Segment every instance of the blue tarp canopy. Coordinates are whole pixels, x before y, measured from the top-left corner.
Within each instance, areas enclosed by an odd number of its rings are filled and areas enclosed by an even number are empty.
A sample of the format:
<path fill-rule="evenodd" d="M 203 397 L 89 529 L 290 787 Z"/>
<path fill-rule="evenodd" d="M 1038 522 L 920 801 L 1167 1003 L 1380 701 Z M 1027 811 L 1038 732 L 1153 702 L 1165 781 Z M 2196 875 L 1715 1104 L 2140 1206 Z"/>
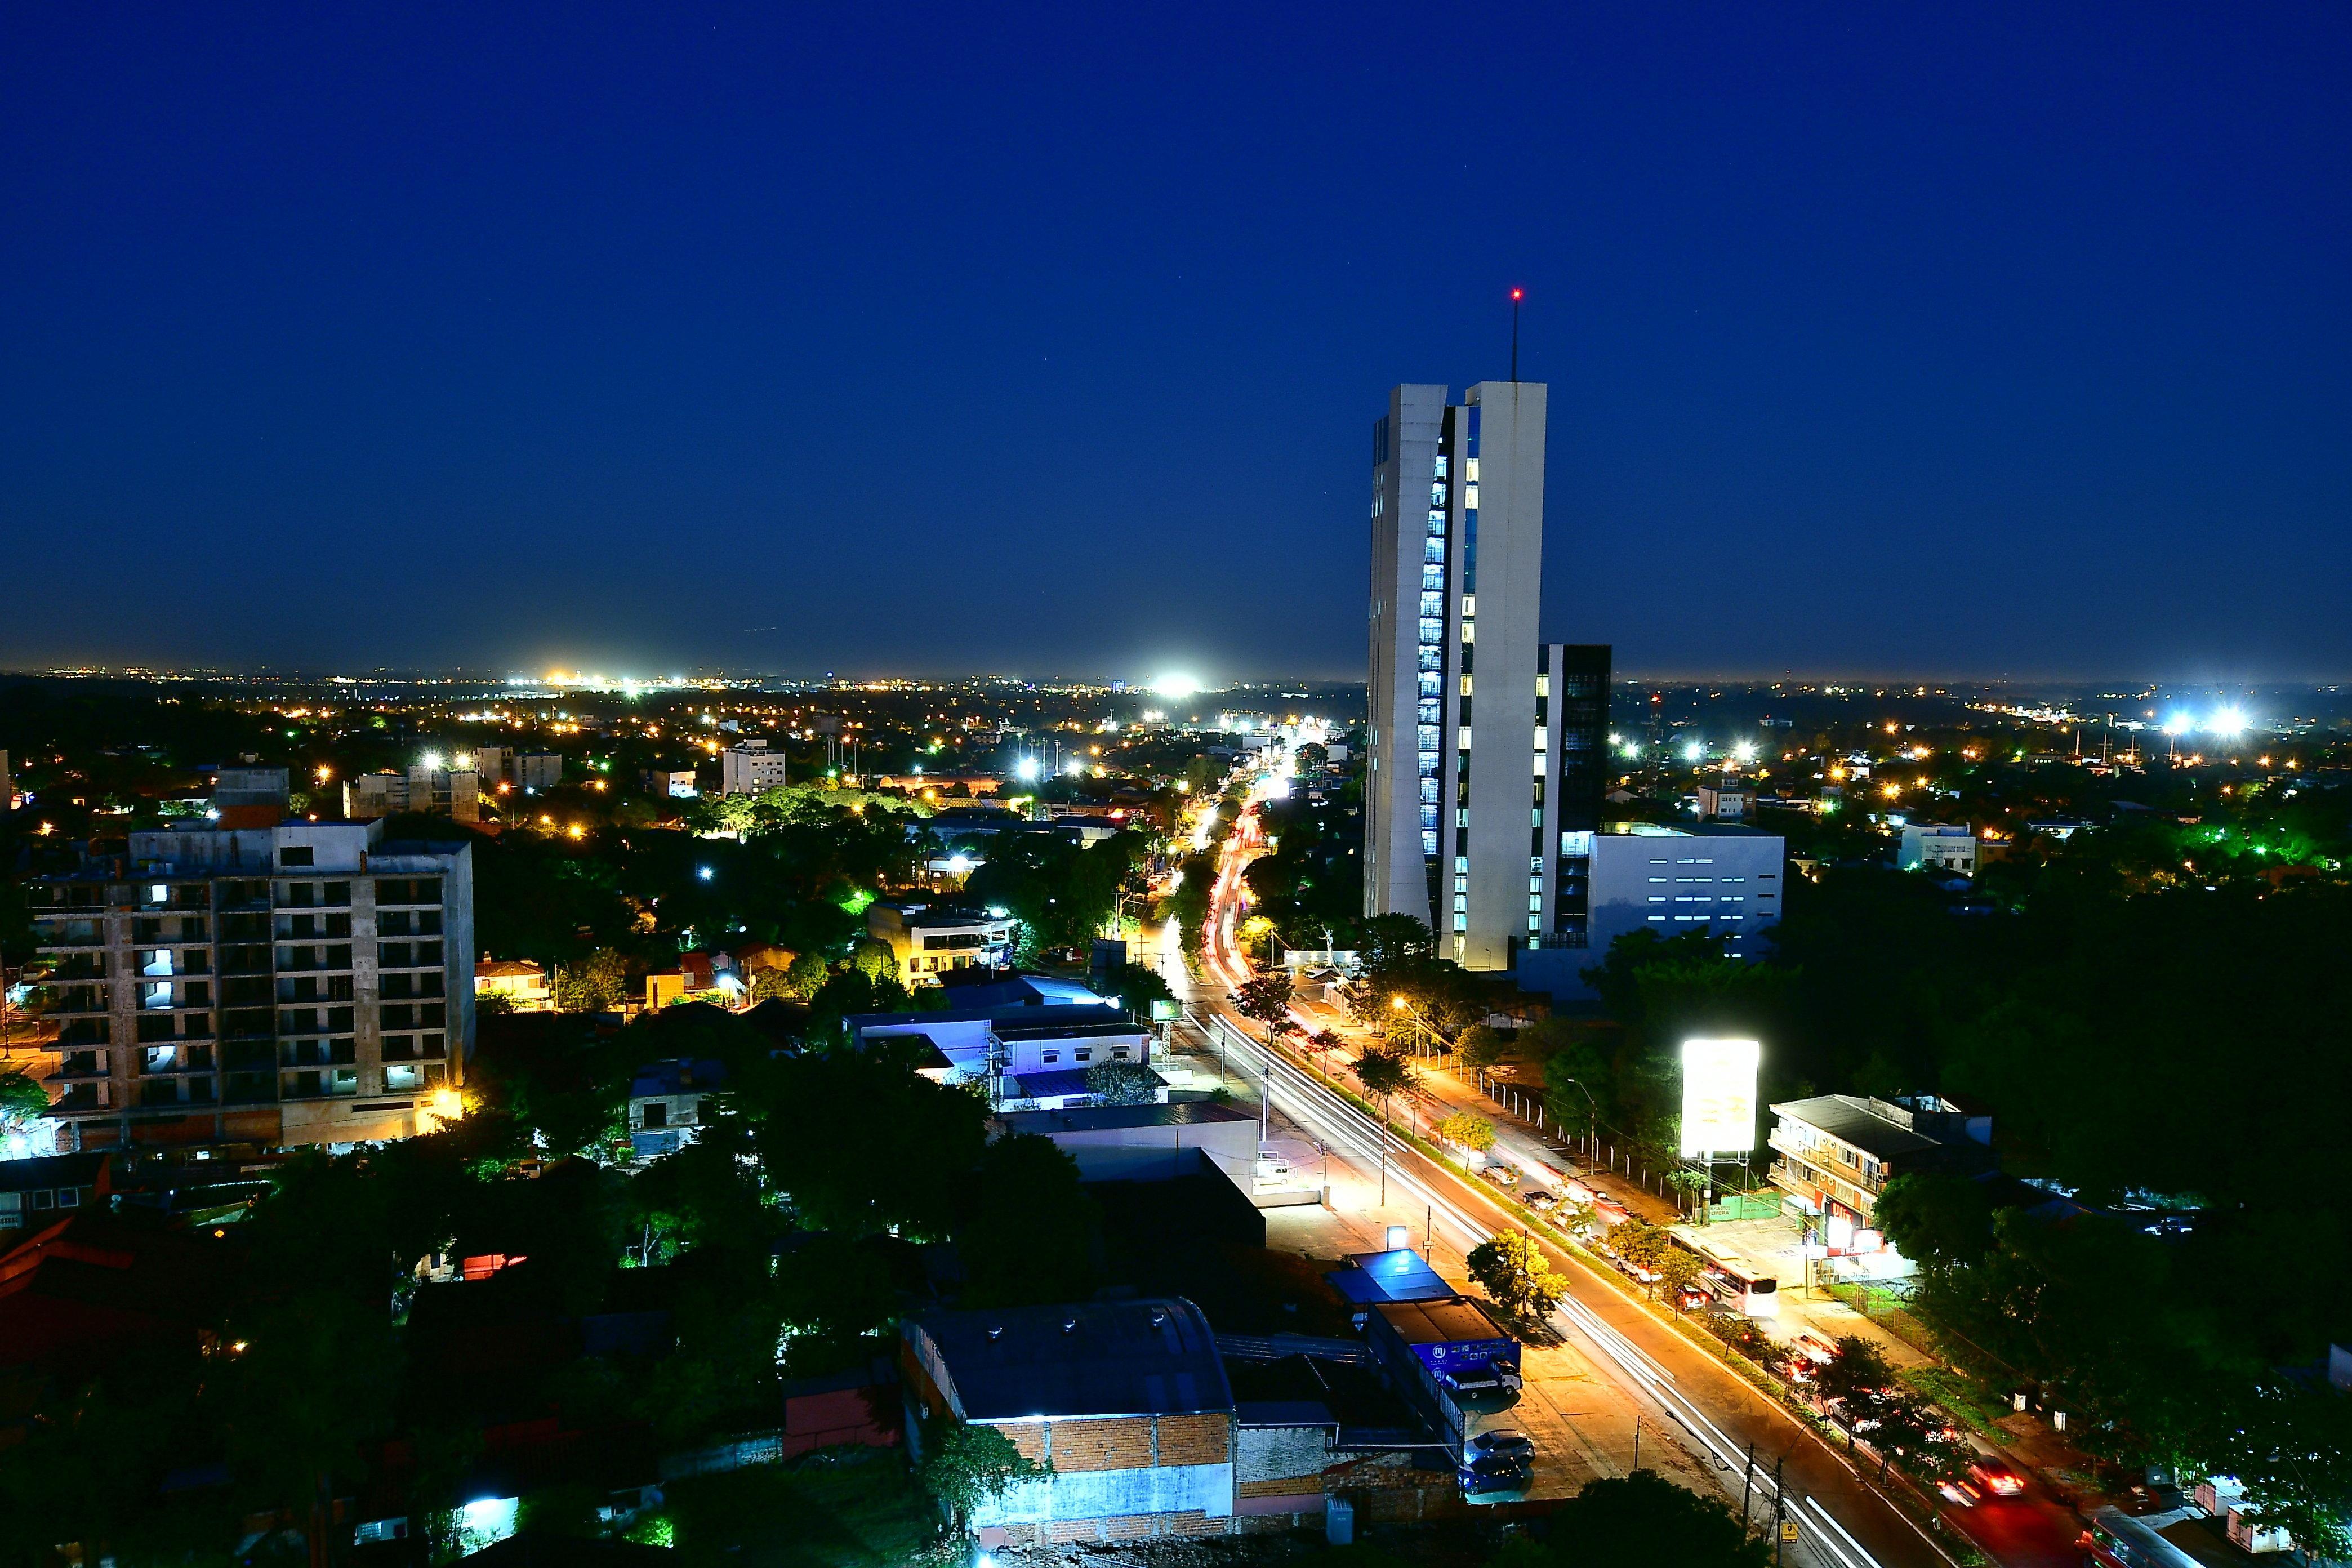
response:
<path fill-rule="evenodd" d="M 1409 1248 L 1349 1255 L 1349 1266 L 1328 1274 L 1326 1279 L 1343 1299 L 1357 1306 L 1384 1302 L 1404 1302 L 1452 1299 L 1459 1292 L 1441 1278 L 1420 1255 Z"/>

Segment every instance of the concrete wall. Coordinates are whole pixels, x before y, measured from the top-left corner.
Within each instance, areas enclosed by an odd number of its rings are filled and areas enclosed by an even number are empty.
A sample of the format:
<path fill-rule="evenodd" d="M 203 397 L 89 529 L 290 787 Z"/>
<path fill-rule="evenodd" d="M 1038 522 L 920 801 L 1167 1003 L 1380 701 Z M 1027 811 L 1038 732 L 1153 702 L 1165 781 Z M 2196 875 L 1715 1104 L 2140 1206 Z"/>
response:
<path fill-rule="evenodd" d="M 1463 417 L 1478 415 L 1479 496 L 1472 710 L 1466 848 L 1469 863 L 1467 931 L 1453 932 L 1450 904 L 1437 951 L 1476 971 L 1510 968 L 1515 949 L 1528 936 L 1535 744 L 1535 702 L 1543 544 L 1548 387 L 1540 383 L 1486 382 L 1470 388 Z M 1450 867 L 1442 885 L 1452 888 Z"/>
<path fill-rule="evenodd" d="M 1055 1142 L 1077 1162 L 1082 1181 L 1142 1181 L 1160 1180 L 1200 1171 L 1204 1161 L 1213 1163 L 1245 1194 L 1251 1189 L 1257 1150 L 1257 1123 L 1252 1121 L 1095 1130 L 1066 1130 L 1050 1132 Z"/>

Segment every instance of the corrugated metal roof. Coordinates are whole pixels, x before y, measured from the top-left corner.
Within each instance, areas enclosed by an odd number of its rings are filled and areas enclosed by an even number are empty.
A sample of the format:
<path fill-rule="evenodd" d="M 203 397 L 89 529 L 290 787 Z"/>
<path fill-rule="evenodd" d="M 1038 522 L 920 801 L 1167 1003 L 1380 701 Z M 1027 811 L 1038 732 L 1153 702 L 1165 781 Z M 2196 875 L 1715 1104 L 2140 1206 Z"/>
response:
<path fill-rule="evenodd" d="M 1868 1153 L 1885 1158 L 1941 1148 L 1939 1142 L 1902 1127 L 1872 1112 L 1864 1100 L 1853 1096 L 1829 1095 L 1771 1105 L 1773 1113 L 1803 1123 Z"/>

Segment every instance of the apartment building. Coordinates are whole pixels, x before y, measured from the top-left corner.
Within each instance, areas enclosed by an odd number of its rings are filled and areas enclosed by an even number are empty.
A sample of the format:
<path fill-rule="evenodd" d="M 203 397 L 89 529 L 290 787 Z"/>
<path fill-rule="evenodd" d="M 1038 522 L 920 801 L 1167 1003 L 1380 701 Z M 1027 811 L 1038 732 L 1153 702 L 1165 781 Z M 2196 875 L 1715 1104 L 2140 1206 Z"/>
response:
<path fill-rule="evenodd" d="M 481 774 L 471 769 L 449 769 L 420 764 L 402 773 L 391 769 L 348 778 L 343 784 L 343 814 L 348 822 L 368 821 L 406 812 L 446 816 L 457 821 L 471 824 L 480 821 Z"/>
<path fill-rule="evenodd" d="M 478 748 L 469 758 L 458 758 L 461 763 L 470 760 L 481 782 L 481 788 L 494 793 L 505 788 L 532 794 L 556 787 L 562 781 L 563 760 L 560 753 L 526 753 L 509 747 L 488 746 Z"/>
<path fill-rule="evenodd" d="M 789 782 L 787 754 L 780 750 L 771 750 L 765 739 L 742 740 L 720 753 L 720 790 L 723 795 L 756 795 L 770 789 L 784 787 Z"/>
<path fill-rule="evenodd" d="M 460 1083 L 474 1040 L 472 864 L 470 846 L 389 840 L 376 821 L 143 832 L 85 851 L 76 871 L 36 878 L 26 887 L 40 952 L 52 963 L 33 1005 L 58 1024 L 61 1097 L 52 1108 L 68 1150 L 343 1144 L 405 1137 L 430 1125 L 433 1092 Z"/>

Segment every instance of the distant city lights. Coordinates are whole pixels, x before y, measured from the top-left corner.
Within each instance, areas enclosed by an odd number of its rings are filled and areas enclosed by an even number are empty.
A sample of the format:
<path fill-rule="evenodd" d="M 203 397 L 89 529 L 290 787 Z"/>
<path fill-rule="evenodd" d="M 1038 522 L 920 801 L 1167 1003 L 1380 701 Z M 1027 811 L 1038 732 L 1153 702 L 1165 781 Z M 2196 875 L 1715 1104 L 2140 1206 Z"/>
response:
<path fill-rule="evenodd" d="M 1161 674 L 1152 681 L 1150 688 L 1154 694 L 1165 698 L 1181 700 L 1198 695 L 1202 689 L 1199 680 L 1192 676 L 1173 672 Z"/>

